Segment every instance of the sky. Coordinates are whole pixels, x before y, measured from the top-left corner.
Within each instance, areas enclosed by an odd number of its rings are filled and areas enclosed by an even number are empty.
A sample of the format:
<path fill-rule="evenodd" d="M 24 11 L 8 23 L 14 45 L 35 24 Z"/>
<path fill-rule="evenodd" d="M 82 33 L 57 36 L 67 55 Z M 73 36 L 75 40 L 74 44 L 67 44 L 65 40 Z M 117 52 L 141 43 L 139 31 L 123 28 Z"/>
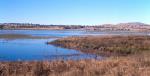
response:
<path fill-rule="evenodd" d="M 28 23 L 47 24 L 68 24 L 68 25 L 72 24 L 79 25 L 77 24 L 84 25 L 89 25 L 108 24 L 112 24 L 130 22 L 141 22 L 150 24 L 150 0 L 0 0 L 0 23 Z"/>

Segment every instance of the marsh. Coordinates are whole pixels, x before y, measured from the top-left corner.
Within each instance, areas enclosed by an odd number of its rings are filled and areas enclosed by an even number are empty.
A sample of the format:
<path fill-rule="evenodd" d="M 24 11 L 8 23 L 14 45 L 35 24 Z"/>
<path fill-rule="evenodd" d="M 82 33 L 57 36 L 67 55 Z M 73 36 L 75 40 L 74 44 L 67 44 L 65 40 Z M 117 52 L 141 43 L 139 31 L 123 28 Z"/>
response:
<path fill-rule="evenodd" d="M 74 49 L 70 49 L 59 47 L 53 45 L 49 45 L 45 44 L 48 42 L 55 41 L 53 40 L 69 37 L 73 37 L 86 36 L 97 35 L 101 36 L 114 35 L 130 35 L 128 34 L 135 35 L 148 35 L 148 33 L 144 33 L 144 32 L 139 33 L 117 32 L 96 32 L 81 30 L 0 30 L 0 60 L 3 61 L 17 61 L 19 60 L 24 61 L 41 60 L 39 61 L 47 60 L 51 60 L 62 59 L 66 60 L 71 59 L 71 60 L 88 59 L 95 58 L 95 55 L 91 54 L 87 54 L 80 51 Z M 99 57 L 100 59 L 102 58 L 100 57 Z"/>

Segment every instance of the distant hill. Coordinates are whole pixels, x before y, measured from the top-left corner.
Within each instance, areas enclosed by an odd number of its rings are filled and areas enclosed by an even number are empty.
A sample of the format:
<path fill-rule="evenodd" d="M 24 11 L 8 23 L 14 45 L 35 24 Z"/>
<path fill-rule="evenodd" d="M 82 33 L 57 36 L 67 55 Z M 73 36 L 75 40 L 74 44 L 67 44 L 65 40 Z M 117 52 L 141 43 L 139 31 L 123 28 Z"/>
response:
<path fill-rule="evenodd" d="M 112 24 L 105 24 L 97 26 L 93 26 L 86 28 L 89 30 L 103 31 L 134 31 L 145 32 L 150 31 L 150 25 L 148 24 L 146 24 L 138 22 L 128 22 L 130 23 L 126 23 Z"/>
<path fill-rule="evenodd" d="M 81 25 L 42 25 L 38 24 L 22 23 L 0 23 L 0 29 L 13 29 L 11 30 L 16 29 L 31 30 L 57 30 L 72 29 L 79 29 L 93 31 L 130 31 L 145 32 L 150 31 L 150 25 L 148 24 L 146 24 L 138 22 L 128 22 L 130 23 L 126 23 L 112 24 L 108 24 L 96 25 L 92 26 L 88 25 L 89 26 Z"/>

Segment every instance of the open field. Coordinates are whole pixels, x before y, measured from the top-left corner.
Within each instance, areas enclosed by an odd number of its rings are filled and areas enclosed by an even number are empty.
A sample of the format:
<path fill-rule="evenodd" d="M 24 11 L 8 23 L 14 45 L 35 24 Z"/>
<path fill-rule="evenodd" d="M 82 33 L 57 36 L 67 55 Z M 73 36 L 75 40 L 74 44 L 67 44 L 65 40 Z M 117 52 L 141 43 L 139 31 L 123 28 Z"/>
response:
<path fill-rule="evenodd" d="M 56 37 L 46 36 L 34 36 L 23 34 L 0 34 L 0 39 L 43 39 L 54 38 Z"/>

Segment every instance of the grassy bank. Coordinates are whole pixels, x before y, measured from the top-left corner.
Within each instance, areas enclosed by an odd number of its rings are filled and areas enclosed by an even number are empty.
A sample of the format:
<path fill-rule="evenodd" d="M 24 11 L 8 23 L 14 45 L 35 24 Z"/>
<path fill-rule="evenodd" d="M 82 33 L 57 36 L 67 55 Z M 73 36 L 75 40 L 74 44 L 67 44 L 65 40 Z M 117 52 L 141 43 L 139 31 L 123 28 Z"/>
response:
<path fill-rule="evenodd" d="M 66 61 L 56 61 L 50 62 L 46 61 L 40 62 L 0 62 L 0 76 L 149 76 L 150 74 L 150 53 L 143 53 L 139 55 L 130 56 L 126 57 L 124 57 L 108 58 L 108 59 L 100 61 L 94 60 L 88 60 L 70 61 L 72 60 Z"/>
<path fill-rule="evenodd" d="M 43 39 L 54 38 L 56 37 L 46 36 L 34 36 L 23 34 L 0 34 L 0 39 Z"/>
<path fill-rule="evenodd" d="M 91 37 L 70 37 L 57 40 L 55 41 L 47 43 L 50 44 L 54 44 L 54 45 L 63 47 L 68 48 L 80 50 L 81 52 L 88 53 L 92 53 L 100 55 L 113 56 L 111 55 L 120 56 L 134 54 L 143 52 L 144 51 L 150 51 L 150 36 L 102 36 L 104 37 L 98 36 L 95 36 Z"/>

